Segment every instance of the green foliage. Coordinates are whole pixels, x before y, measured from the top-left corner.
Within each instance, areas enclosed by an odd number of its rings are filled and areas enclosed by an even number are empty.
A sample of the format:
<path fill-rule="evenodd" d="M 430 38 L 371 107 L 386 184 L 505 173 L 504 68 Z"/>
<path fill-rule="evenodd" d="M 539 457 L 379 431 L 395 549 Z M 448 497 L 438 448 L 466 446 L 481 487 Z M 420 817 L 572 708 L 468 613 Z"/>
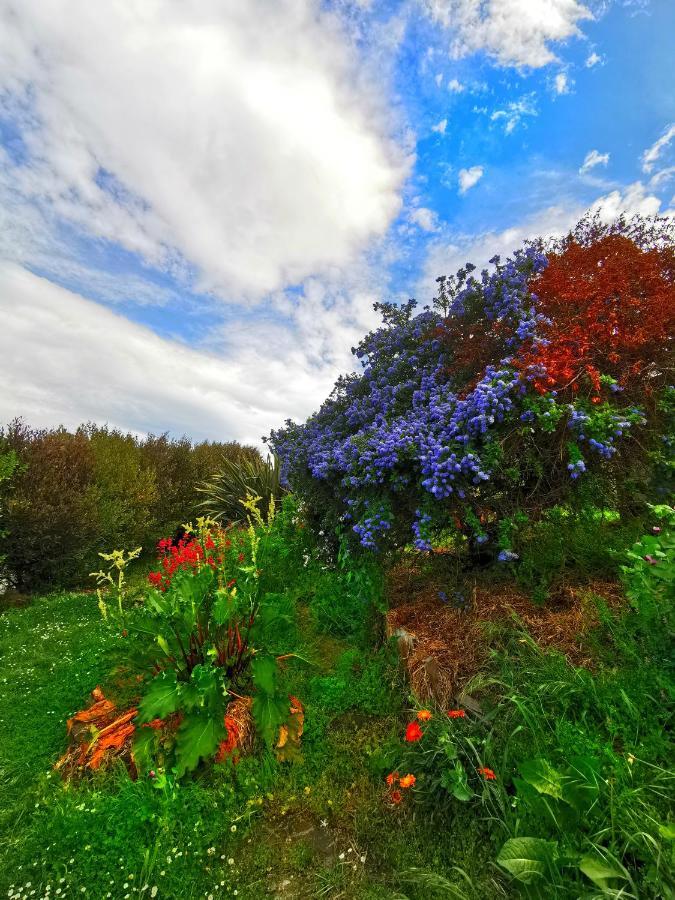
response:
<path fill-rule="evenodd" d="M 33 430 L 18 420 L 0 431 L 0 459 L 17 459 L 12 478 L 3 480 L 0 495 L 0 553 L 6 557 L 1 574 L 22 592 L 81 583 L 97 562 L 97 554 L 112 547 L 139 545 L 152 551 L 157 541 L 192 516 L 196 507 L 196 484 L 211 474 L 224 458 L 260 459 L 257 450 L 234 444 L 205 443 L 194 445 L 186 439 L 174 441 L 164 436 L 141 439 L 114 429 L 87 424 L 71 434 L 65 428 Z"/>
<path fill-rule="evenodd" d="M 356 650 L 347 650 L 337 660 L 334 673 L 323 676 L 315 676 L 310 683 L 310 698 L 333 716 L 343 714 L 350 710 L 356 710 L 371 715 L 385 715 L 398 712 L 401 705 L 401 678 L 395 646 L 386 645 L 379 650 L 366 655 Z"/>
<path fill-rule="evenodd" d="M 241 499 L 252 495 L 260 499 L 261 508 L 266 511 L 280 503 L 286 491 L 281 484 L 279 462 L 277 456 L 269 456 L 265 461 L 259 456 L 236 459 L 224 458 L 220 463 L 218 470 L 210 475 L 209 479 L 199 484 L 196 490 L 206 498 L 198 504 L 212 519 L 224 525 L 229 523 L 238 524 L 245 520 L 247 510 Z"/>
<path fill-rule="evenodd" d="M 275 569 L 278 543 L 274 536 L 274 508 L 266 524 L 253 501 L 249 501 L 249 529 L 228 533 L 214 528 L 214 521 L 198 518 L 195 539 L 183 549 L 185 560 L 159 588 L 149 588 L 142 607 L 134 608 L 125 603 L 124 572 L 129 560 L 138 553 L 126 555 L 121 551 L 104 554 L 117 578 L 109 572 L 95 573 L 99 584 L 109 584 L 115 603 L 109 604 L 99 590 L 99 605 L 106 620 L 118 631 L 121 627 L 128 639 L 130 660 L 137 671 L 157 673 L 147 678 L 136 722 L 166 730 L 162 743 L 161 768 L 179 778 L 213 756 L 226 735 L 224 721 L 228 701 L 243 691 L 253 695 L 253 716 L 259 734 L 269 748 L 289 715 L 289 699 L 279 682 L 276 652 L 289 657 L 291 647 L 279 645 L 294 632 L 283 627 L 295 611 L 286 597 L 268 589 L 264 572 Z M 148 769 L 157 745 L 141 726 L 137 731 L 139 757 Z M 181 721 L 177 731 L 165 720 L 178 713 Z"/>
<path fill-rule="evenodd" d="M 349 637 L 359 643 L 366 643 L 373 635 L 378 613 L 382 613 L 385 608 L 383 597 L 384 587 L 382 569 L 377 559 L 351 551 L 345 543 L 341 543 L 338 550 L 337 565 L 328 567 L 314 577 L 313 581 L 310 608 L 320 630 L 341 637 Z"/>

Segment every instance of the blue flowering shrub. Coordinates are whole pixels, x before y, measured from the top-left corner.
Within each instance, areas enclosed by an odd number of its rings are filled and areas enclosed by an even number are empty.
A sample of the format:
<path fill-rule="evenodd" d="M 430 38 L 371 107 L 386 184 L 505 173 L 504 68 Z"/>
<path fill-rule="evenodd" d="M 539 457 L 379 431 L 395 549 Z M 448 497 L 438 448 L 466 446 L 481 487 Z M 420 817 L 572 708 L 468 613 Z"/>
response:
<path fill-rule="evenodd" d="M 661 467 L 672 467 L 670 445 L 659 430 L 665 420 L 652 398 L 640 404 L 615 375 L 575 377 L 572 389 L 545 389 L 541 365 L 522 365 L 523 357 L 547 346 L 552 321 L 543 312 L 532 286 L 546 269 L 553 249 L 540 241 L 527 244 L 504 261 L 495 256 L 479 278 L 469 263 L 453 277 L 438 278 L 438 294 L 431 306 L 418 310 L 414 299 L 402 305 L 378 303 L 383 324 L 353 349 L 363 371 L 340 378 L 323 406 L 302 425 L 288 421 L 268 441 L 280 458 L 284 478 L 303 499 L 310 520 L 329 534 L 348 532 L 364 548 L 379 550 L 413 545 L 420 551 L 431 551 L 441 532 L 454 531 L 467 554 L 488 554 L 506 566 L 518 562 L 517 548 L 553 507 L 572 517 L 581 506 L 588 512 L 645 506 L 656 453 Z M 664 372 L 657 372 L 651 393 L 663 397 Z"/>

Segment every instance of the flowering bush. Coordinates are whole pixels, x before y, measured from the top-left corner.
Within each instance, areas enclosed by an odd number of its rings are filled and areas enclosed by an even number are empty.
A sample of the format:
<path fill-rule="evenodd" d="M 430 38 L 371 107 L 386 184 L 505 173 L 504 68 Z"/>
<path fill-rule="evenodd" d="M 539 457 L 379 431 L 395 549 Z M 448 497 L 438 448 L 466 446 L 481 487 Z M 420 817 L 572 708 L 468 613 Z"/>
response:
<path fill-rule="evenodd" d="M 269 438 L 280 459 L 283 476 L 306 501 L 308 513 L 329 532 L 348 527 L 363 547 L 374 549 L 413 541 L 418 550 L 431 550 L 435 530 L 455 526 L 475 548 L 492 540 L 503 562 L 516 561 L 512 548 L 498 539 L 500 523 L 519 509 L 536 520 L 543 510 L 572 498 L 578 482 L 594 478 L 616 505 L 648 479 L 649 453 L 660 447 L 657 400 L 666 388 L 675 314 L 675 273 L 672 232 L 664 221 L 638 219 L 603 227 L 597 219 L 585 219 L 563 243 L 532 242 L 504 262 L 494 256 L 492 270 L 475 277 L 469 263 L 452 279 L 442 277 L 433 306 L 415 314 L 415 300 L 398 307 L 388 303 L 377 304 L 384 326 L 368 335 L 354 351 L 364 372 L 339 379 L 330 398 L 302 426 L 289 421 Z M 619 447 L 630 442 L 630 450 L 617 465 Z"/>
<path fill-rule="evenodd" d="M 150 585 L 141 610 L 125 608 L 123 572 L 128 560 L 120 551 L 105 556 L 120 573 L 119 584 L 104 572 L 96 573 L 99 583 L 113 586 L 118 603 L 110 606 L 99 592 L 99 603 L 103 614 L 128 640 L 132 657 L 145 678 L 145 688 L 139 707 L 136 732 L 134 755 L 140 770 L 148 770 L 158 755 L 171 763 L 178 777 L 195 768 L 200 761 L 218 756 L 219 761 L 228 757 L 236 745 L 241 728 L 228 712 L 230 701 L 244 693 L 253 693 L 251 711 L 259 734 L 270 747 L 292 711 L 288 696 L 280 686 L 278 653 L 289 648 L 277 646 L 284 636 L 282 624 L 286 611 L 278 594 L 267 589 L 263 578 L 274 542 L 274 508 L 265 523 L 253 498 L 248 499 L 249 528 L 240 530 L 231 538 L 208 519 L 198 519 L 196 537 L 173 544 L 169 539 L 159 542 L 160 570 L 149 575 Z"/>

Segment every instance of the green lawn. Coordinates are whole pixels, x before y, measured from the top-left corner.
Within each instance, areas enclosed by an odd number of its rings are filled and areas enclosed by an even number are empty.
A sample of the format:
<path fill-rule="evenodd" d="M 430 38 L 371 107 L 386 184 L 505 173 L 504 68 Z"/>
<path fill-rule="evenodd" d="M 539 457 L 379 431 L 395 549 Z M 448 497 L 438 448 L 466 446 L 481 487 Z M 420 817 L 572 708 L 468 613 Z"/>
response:
<path fill-rule="evenodd" d="M 175 788 L 157 790 L 149 780 L 131 781 L 124 770 L 98 774 L 85 782 L 66 784 L 51 768 L 65 748 L 65 719 L 89 702 L 89 692 L 98 684 L 115 696 L 116 641 L 103 626 L 93 595 L 57 594 L 0 614 L 0 834 L 0 891 L 12 897 L 123 897 L 139 894 L 168 898 L 289 896 L 392 897 L 403 885 L 404 872 L 416 867 L 449 873 L 471 860 L 475 892 L 455 873 L 467 896 L 488 897 L 496 891 L 489 851 L 477 872 L 472 828 L 441 835 L 432 820 L 416 812 L 407 816 L 383 803 L 382 777 L 372 762 L 384 742 L 400 733 L 401 700 L 405 697 L 395 665 L 385 651 L 357 655 L 337 639 L 315 634 L 305 615 L 305 647 L 313 665 L 298 668 L 291 676 L 293 690 L 308 702 L 302 762 L 280 765 L 268 754 L 245 759 L 234 768 L 214 767 Z M 412 887 L 408 896 L 425 896 L 424 889 Z M 118 698 L 130 689 L 117 687 Z"/>

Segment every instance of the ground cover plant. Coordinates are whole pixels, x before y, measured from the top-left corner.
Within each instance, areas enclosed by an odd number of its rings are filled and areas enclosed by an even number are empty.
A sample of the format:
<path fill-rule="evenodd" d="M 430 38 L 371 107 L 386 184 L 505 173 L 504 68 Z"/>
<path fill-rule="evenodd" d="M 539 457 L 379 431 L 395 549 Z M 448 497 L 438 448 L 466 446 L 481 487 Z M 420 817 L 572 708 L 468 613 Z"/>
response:
<path fill-rule="evenodd" d="M 88 588 L 34 596 L 7 594 L 0 608 L 0 890 L 10 897 L 310 898 L 619 898 L 659 900 L 675 895 L 672 750 L 671 741 L 675 572 L 672 347 L 675 266 L 671 231 L 660 220 L 584 221 L 561 242 L 535 242 L 475 278 L 469 265 L 454 278 L 441 278 L 433 309 L 381 304 L 385 324 L 359 346 L 364 373 L 340 380 L 321 410 L 303 425 L 288 424 L 270 437 L 279 464 L 214 465 L 206 499 L 218 520 L 182 515 L 143 549 L 135 529 L 159 500 L 138 460 L 169 454 L 170 442 L 150 438 L 142 447 L 119 436 L 119 472 L 105 453 L 99 494 L 85 491 L 94 438 L 106 448 L 107 432 L 39 435 L 46 516 L 30 515 L 37 583 L 63 559 L 71 574 L 98 549 Z M 30 458 L 3 444 L 0 450 L 0 508 L 15 511 L 0 523 L 21 546 L 20 485 Z M 60 536 L 46 487 L 51 477 L 75 526 Z M 205 494 L 190 489 L 185 508 L 195 513 Z M 134 539 L 98 546 L 103 532 Z"/>

